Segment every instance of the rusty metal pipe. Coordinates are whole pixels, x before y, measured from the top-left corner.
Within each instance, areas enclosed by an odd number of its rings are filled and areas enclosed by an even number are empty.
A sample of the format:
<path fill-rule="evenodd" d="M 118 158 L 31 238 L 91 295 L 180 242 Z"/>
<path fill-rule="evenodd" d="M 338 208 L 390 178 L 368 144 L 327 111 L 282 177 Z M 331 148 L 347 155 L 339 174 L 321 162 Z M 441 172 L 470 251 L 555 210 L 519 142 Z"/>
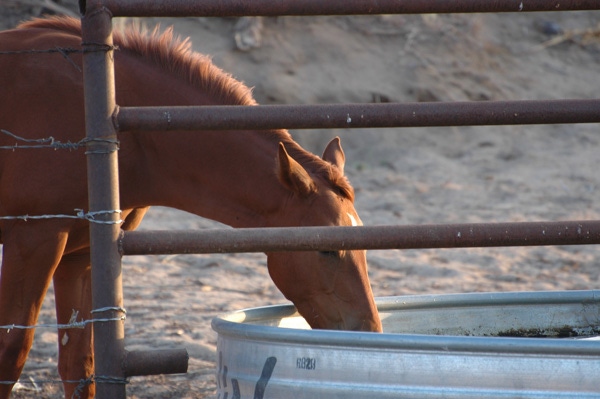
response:
<path fill-rule="evenodd" d="M 177 0 L 104 0 L 105 5 L 113 12 L 114 16 L 171 16 L 175 17 L 190 16 L 261 16 L 293 15 L 348 15 L 371 14 L 408 14 L 431 13 L 468 13 L 549 11 L 590 10 L 600 9 L 600 5 L 597 0 L 466 0 L 457 1 L 437 0 L 332 0 L 256 0 L 250 1 L 228 0 L 199 1 Z"/>
<path fill-rule="evenodd" d="M 404 127 L 532 124 L 587 123 L 600 123 L 600 99 L 586 100 L 514 101 L 425 103 L 346 104 L 310 105 L 215 106 L 163 107 L 122 107 L 115 116 L 115 123 L 121 131 L 190 130 L 215 130 L 274 129 L 278 128 L 297 129 L 330 128 Z"/>
<path fill-rule="evenodd" d="M 127 351 L 122 366 L 126 377 L 155 375 L 162 374 L 174 374 L 187 373 L 189 360 L 189 356 L 186 349 L 162 349 L 160 350 Z"/>
<path fill-rule="evenodd" d="M 119 200 L 116 142 L 117 137 L 112 120 L 115 107 L 114 72 L 112 50 L 83 52 L 84 93 L 86 136 L 89 140 L 87 147 L 87 165 L 89 208 L 91 212 L 120 209 Z M 98 220 L 106 223 L 90 223 L 90 248 L 92 287 L 92 305 L 94 309 L 118 309 L 123 307 L 123 301 L 121 271 L 121 261 L 117 246 L 120 230 L 118 222 L 119 214 L 110 212 L 105 215 L 99 215 Z M 121 366 L 124 355 L 124 328 L 122 320 L 108 323 L 97 323 L 93 324 L 94 340 L 96 398 L 101 399 L 126 399 L 125 379 Z M 112 34 L 111 15 L 106 9 L 96 5 L 89 5 L 88 11 L 82 19 L 82 37 L 84 50 L 87 46 L 95 50 L 101 45 L 109 49 L 112 44 Z M 101 314 L 106 317 L 117 317 L 122 315 L 118 310 L 109 310 Z"/>
<path fill-rule="evenodd" d="M 564 222 L 535 222 L 513 223 L 427 225 L 340 227 L 253 228 L 237 229 L 214 229 L 194 231 L 139 231 L 123 232 L 120 242 L 121 253 L 125 255 L 162 254 L 181 254 L 298 251 L 321 251 L 363 249 L 404 249 L 486 247 L 600 244 L 600 221 L 566 221 Z"/>

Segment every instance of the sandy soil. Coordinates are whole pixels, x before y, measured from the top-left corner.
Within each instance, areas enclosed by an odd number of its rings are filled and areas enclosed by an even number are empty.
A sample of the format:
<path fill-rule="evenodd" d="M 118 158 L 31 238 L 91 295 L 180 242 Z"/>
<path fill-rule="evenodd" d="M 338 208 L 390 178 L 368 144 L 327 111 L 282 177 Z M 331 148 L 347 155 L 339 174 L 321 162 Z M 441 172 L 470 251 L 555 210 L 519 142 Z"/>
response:
<path fill-rule="evenodd" d="M 234 39 L 236 20 L 189 18 L 160 20 L 164 27 L 172 24 L 182 36 L 191 36 L 196 50 L 213 55 L 214 62 L 249 84 L 260 103 L 382 102 L 594 98 L 600 91 L 600 47 L 597 35 L 576 35 L 582 29 L 600 28 L 600 12 L 575 12 L 544 14 L 385 16 L 354 17 L 264 18 L 260 47 L 245 52 L 236 49 Z M 430 223 L 599 219 L 600 213 L 593 200 L 600 191 L 598 125 L 573 125 L 314 131 L 292 132 L 307 149 L 319 154 L 330 137 L 340 134 L 347 156 L 347 172 L 357 192 L 357 208 L 366 225 Z M 124 258 L 124 293 L 128 314 L 126 329 L 128 349 L 186 347 L 190 354 L 189 374 L 132 379 L 127 392 L 131 398 L 202 398 L 214 396 L 215 336 L 209 322 L 217 314 L 238 309 L 286 302 L 267 276 L 265 255 L 257 254 L 135 257 Z M 376 296 L 487 291 L 567 290 L 600 289 L 599 247 L 557 247 L 387 251 L 369 252 L 370 277 Z M 56 333 L 51 329 L 40 329 L 22 379 L 38 381 L 18 388 L 14 397 L 60 398 L 61 386 L 43 381 L 56 379 Z M 166 208 L 154 208 L 143 223 L 141 229 L 194 229 L 212 227 L 215 223 Z M 40 13 L 40 8 L 12 6 L 0 11 L 0 22 L 7 29 L 26 13 Z M 55 323 L 52 292 L 47 297 L 39 323 Z M 151 18 L 144 22 L 151 26 L 160 21 Z M 558 44 L 543 45 L 553 38 Z"/>

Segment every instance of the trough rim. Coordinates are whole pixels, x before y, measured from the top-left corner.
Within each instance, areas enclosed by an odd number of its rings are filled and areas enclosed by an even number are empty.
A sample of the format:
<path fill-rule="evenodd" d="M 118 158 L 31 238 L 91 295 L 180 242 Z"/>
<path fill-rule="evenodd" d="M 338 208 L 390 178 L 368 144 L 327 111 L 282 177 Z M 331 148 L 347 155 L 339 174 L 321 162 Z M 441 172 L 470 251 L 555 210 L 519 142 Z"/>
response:
<path fill-rule="evenodd" d="M 272 344 L 289 344 L 319 346 L 351 347 L 355 350 L 403 350 L 407 351 L 466 352 L 504 354 L 523 354 L 589 357 L 600 357 L 600 340 L 592 340 L 552 338 L 490 337 L 358 332 L 326 330 L 307 330 L 257 325 L 246 323 L 270 317 L 287 317 L 299 315 L 292 304 L 284 304 L 245 309 L 224 314 L 212 319 L 212 329 L 224 338 L 258 342 L 266 341 Z M 495 292 L 397 296 L 376 298 L 376 304 L 380 312 L 396 310 L 400 307 L 404 310 L 415 309 L 431 309 L 448 307 L 537 305 L 542 304 L 566 304 L 577 303 L 599 307 L 598 314 L 600 319 L 600 290 L 574 291 Z"/>

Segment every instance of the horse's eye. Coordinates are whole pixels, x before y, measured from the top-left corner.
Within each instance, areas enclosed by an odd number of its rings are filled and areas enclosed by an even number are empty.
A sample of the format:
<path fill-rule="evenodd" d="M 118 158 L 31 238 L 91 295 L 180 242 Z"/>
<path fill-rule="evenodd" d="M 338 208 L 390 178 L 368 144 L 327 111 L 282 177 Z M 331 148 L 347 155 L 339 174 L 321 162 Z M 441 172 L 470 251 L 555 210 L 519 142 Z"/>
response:
<path fill-rule="evenodd" d="M 318 253 L 322 256 L 335 258 L 339 258 L 340 254 L 338 251 L 321 251 Z"/>

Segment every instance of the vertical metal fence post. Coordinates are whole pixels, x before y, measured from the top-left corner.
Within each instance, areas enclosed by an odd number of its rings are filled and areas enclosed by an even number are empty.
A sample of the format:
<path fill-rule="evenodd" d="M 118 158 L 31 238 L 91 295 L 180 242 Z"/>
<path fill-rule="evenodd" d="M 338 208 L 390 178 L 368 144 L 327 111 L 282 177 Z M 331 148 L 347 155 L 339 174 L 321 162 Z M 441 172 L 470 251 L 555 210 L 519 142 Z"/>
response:
<path fill-rule="evenodd" d="M 112 44 L 111 12 L 100 4 L 95 5 L 93 1 L 88 1 L 82 23 L 82 34 L 84 53 L 84 85 L 87 146 L 88 187 L 90 212 L 100 212 L 95 218 L 102 223 L 90 223 L 91 258 L 92 270 L 92 293 L 93 309 L 98 310 L 103 309 L 98 318 L 120 318 L 123 305 L 121 265 L 121 260 L 117 246 L 117 242 L 120 230 L 120 214 L 109 212 L 120 209 L 119 201 L 116 133 L 112 120 L 112 115 L 115 109 L 114 69 Z M 124 372 L 122 366 L 124 355 L 124 327 L 122 321 L 94 322 L 95 384 L 98 399 L 126 399 Z"/>

